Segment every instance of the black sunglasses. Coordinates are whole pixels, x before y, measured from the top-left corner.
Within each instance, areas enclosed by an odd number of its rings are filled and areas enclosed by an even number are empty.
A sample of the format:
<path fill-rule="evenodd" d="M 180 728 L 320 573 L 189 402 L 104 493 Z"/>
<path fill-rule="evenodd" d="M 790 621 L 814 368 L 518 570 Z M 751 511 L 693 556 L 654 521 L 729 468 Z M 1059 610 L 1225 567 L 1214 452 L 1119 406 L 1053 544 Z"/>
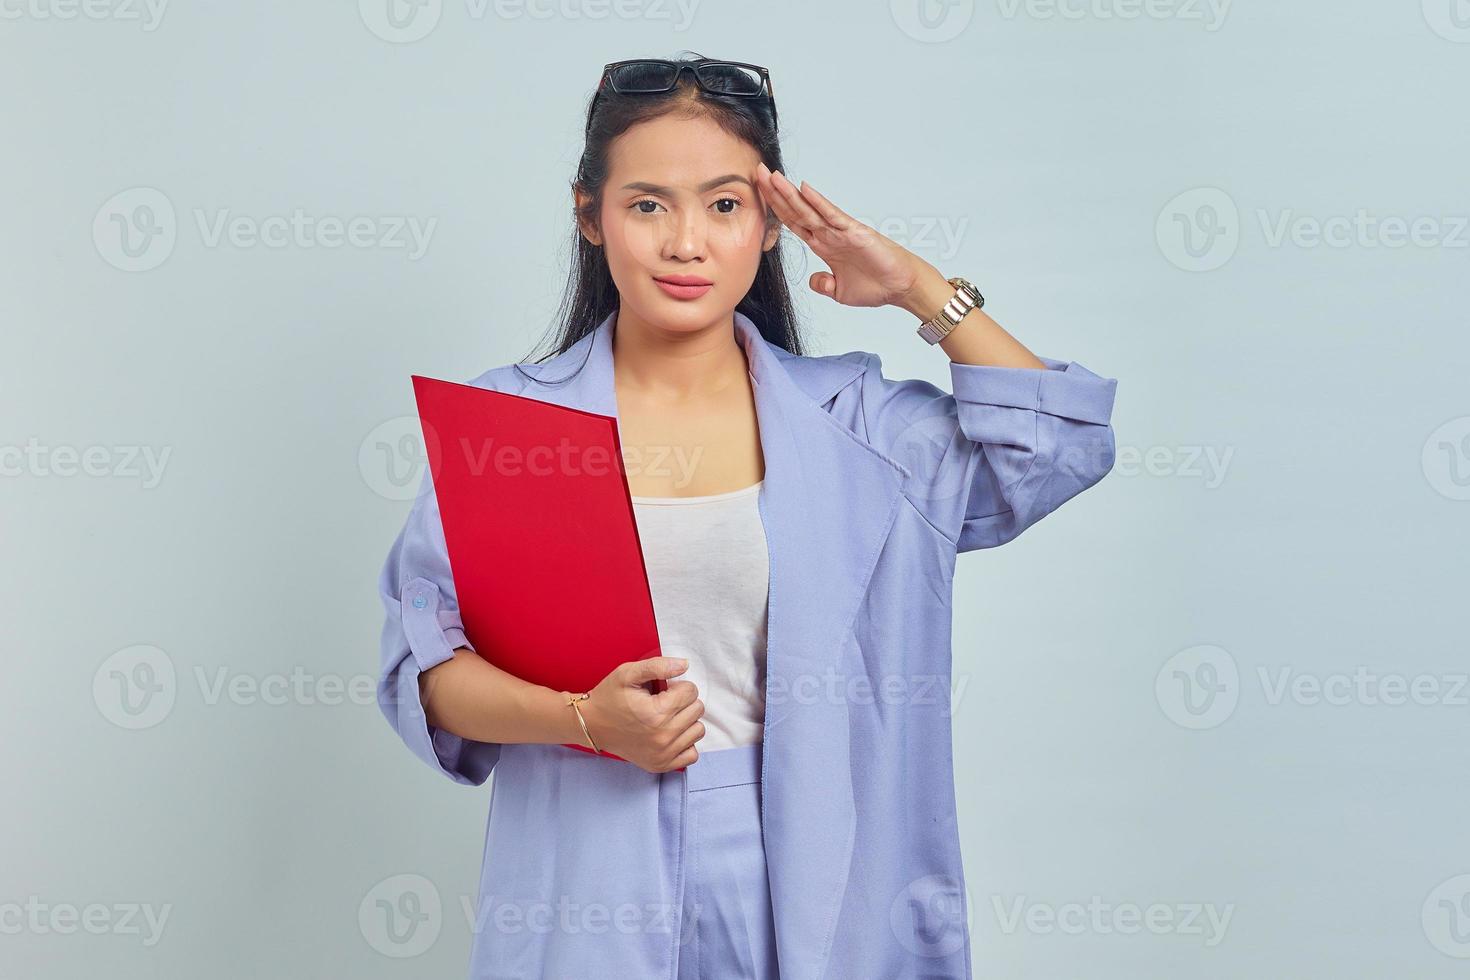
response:
<path fill-rule="evenodd" d="M 633 59 L 606 64 L 588 112 L 589 129 L 596 102 L 606 88 L 618 94 L 654 94 L 673 90 L 684 70 L 692 71 L 699 88 L 716 95 L 756 98 L 773 98 L 773 89 L 768 70 L 758 65 L 712 59 L 678 62 L 661 59 Z"/>

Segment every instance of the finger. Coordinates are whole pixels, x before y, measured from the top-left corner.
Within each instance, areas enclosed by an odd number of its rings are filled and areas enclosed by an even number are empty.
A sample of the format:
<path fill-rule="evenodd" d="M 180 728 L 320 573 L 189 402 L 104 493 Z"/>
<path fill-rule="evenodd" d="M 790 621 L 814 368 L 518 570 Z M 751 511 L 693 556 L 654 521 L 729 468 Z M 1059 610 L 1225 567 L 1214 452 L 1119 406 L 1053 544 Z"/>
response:
<path fill-rule="evenodd" d="M 771 171 L 765 169 L 765 176 L 760 185 L 763 199 L 776 219 L 804 240 L 810 237 L 810 232 L 800 224 L 797 213 L 787 202 L 781 190 L 776 184 Z"/>
<path fill-rule="evenodd" d="M 808 281 L 813 290 L 824 295 L 835 298 L 836 278 L 829 272 L 819 272 L 813 274 Z"/>
<path fill-rule="evenodd" d="M 845 230 L 856 221 L 840 209 L 804 180 L 800 187 L 803 197 L 812 204 L 814 208 L 828 224 L 839 230 Z"/>
<path fill-rule="evenodd" d="M 671 770 L 689 766 L 697 762 L 699 756 L 699 752 L 696 746 L 691 746 L 670 762 L 669 769 Z"/>
<path fill-rule="evenodd" d="M 704 714 L 705 706 L 702 701 L 696 700 L 678 711 L 670 718 L 665 727 L 672 731 L 683 732 L 700 720 Z"/>
<path fill-rule="evenodd" d="M 806 228 L 814 230 L 828 224 L 823 217 L 803 198 L 800 190 L 779 171 L 774 171 L 773 181 L 783 201 L 795 219 L 796 223 Z"/>
<path fill-rule="evenodd" d="M 776 171 L 773 176 L 773 180 L 783 202 L 792 214 L 796 223 L 813 231 L 827 224 L 825 220 L 802 195 L 801 190 L 787 178 L 784 173 Z"/>
<path fill-rule="evenodd" d="M 626 667 L 625 681 L 630 686 L 646 683 L 651 680 L 673 677 L 685 671 L 688 665 L 686 659 L 660 656 L 631 662 Z"/>
<path fill-rule="evenodd" d="M 669 750 L 671 754 L 677 756 L 690 747 L 695 745 L 699 739 L 705 735 L 705 727 L 703 723 L 696 721 L 690 728 L 680 734 L 671 745 Z"/>
<path fill-rule="evenodd" d="M 755 176 L 755 183 L 759 198 L 764 207 L 771 211 L 779 211 L 778 193 L 772 182 L 772 173 L 763 161 L 758 164 Z"/>
<path fill-rule="evenodd" d="M 778 198 L 778 192 L 773 183 L 773 173 L 764 162 L 760 162 L 755 173 L 755 184 L 762 200 L 769 207 L 776 203 L 773 199 Z"/>
<path fill-rule="evenodd" d="M 671 716 L 686 708 L 698 698 L 698 686 L 692 682 L 677 680 L 670 682 L 666 690 L 657 694 L 653 695 L 659 702 L 664 711 Z"/>

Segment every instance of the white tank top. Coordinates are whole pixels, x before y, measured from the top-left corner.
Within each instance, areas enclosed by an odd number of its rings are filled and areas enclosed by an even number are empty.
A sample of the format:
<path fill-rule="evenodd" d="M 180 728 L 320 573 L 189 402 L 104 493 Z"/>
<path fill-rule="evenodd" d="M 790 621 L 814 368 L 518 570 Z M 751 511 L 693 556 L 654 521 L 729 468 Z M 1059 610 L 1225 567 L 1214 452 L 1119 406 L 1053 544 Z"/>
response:
<path fill-rule="evenodd" d="M 695 745 L 702 752 L 761 742 L 763 733 L 769 569 L 766 536 L 757 505 L 760 483 L 727 493 L 693 497 L 632 497 L 663 655 L 688 659 L 690 668 L 678 677 L 695 683 L 706 709 L 702 719 L 707 732 Z"/>

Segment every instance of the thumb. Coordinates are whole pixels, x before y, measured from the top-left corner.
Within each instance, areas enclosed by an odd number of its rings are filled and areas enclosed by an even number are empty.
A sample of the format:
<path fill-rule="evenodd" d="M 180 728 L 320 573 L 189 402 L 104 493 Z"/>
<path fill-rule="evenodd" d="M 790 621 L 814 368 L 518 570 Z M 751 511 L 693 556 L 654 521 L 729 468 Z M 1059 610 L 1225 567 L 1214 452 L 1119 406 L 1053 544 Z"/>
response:
<path fill-rule="evenodd" d="M 836 279 L 830 272 L 818 272 L 811 276 L 809 282 L 810 286 L 814 291 L 830 297 L 835 297 Z"/>
<path fill-rule="evenodd" d="M 684 672 L 688 666 L 687 659 L 662 656 L 635 661 L 627 677 L 629 684 L 641 684 L 651 680 L 669 678 Z"/>

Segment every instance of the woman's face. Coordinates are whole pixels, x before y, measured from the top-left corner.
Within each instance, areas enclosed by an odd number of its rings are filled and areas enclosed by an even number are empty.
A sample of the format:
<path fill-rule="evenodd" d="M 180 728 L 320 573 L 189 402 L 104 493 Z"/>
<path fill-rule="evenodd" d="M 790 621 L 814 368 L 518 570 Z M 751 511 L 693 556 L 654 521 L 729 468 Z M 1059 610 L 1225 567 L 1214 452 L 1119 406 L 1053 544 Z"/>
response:
<path fill-rule="evenodd" d="M 595 244 L 602 243 L 623 311 L 652 327 L 673 332 L 693 331 L 727 319 L 752 285 L 763 251 L 773 247 L 779 237 L 779 223 L 766 224 L 765 210 L 753 183 L 760 158 L 755 148 L 731 135 L 705 116 L 691 119 L 667 115 L 635 125 L 616 138 L 609 153 L 609 176 L 604 188 L 598 228 L 582 227 L 582 233 Z M 680 288 L 659 284 L 668 277 L 682 277 L 709 285 Z"/>

